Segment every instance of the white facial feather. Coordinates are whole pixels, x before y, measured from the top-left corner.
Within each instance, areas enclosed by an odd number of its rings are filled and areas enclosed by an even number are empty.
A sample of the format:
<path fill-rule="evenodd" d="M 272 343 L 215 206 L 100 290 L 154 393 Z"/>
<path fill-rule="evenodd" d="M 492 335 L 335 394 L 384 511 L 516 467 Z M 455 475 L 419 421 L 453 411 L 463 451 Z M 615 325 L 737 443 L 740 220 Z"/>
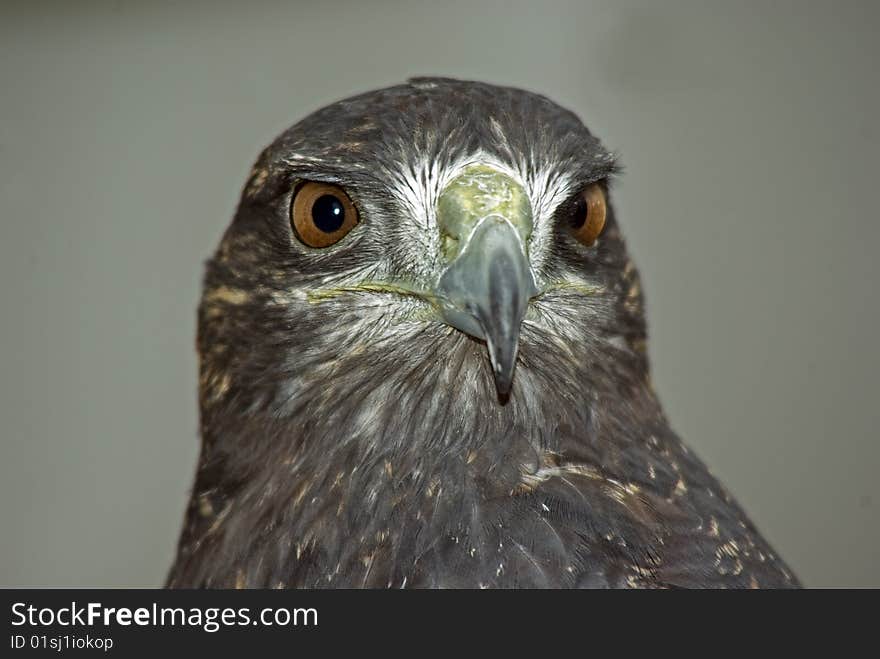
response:
<path fill-rule="evenodd" d="M 436 208 L 438 199 L 446 187 L 469 167 L 476 165 L 488 166 L 510 177 L 522 186 L 529 198 L 532 209 L 534 228 L 528 247 L 533 270 L 539 271 L 548 255 L 553 229 L 553 217 L 558 207 L 574 193 L 578 184 L 572 176 L 553 167 L 546 167 L 530 172 L 525 162 L 507 163 L 481 150 L 458 159 L 446 167 L 435 160 L 425 159 L 411 166 L 398 170 L 390 180 L 389 191 L 404 212 L 403 222 L 411 223 L 413 229 L 429 233 L 431 243 L 439 248 L 439 233 Z"/>

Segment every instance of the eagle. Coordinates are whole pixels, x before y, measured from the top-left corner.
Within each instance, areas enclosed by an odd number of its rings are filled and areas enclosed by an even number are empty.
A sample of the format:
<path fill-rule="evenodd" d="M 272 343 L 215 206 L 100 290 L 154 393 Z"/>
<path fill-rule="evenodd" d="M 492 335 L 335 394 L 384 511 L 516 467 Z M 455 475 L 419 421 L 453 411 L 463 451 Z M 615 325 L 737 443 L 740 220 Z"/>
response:
<path fill-rule="evenodd" d="M 191 497 L 167 586 L 175 588 L 603 588 L 798 587 L 797 579 L 727 491 L 671 428 L 651 383 L 642 288 L 610 200 L 619 162 L 573 113 L 534 92 L 448 78 L 414 78 L 405 83 L 351 97 L 318 110 L 283 133 L 258 156 L 231 223 L 207 266 L 198 316 L 199 390 L 201 446 Z"/>

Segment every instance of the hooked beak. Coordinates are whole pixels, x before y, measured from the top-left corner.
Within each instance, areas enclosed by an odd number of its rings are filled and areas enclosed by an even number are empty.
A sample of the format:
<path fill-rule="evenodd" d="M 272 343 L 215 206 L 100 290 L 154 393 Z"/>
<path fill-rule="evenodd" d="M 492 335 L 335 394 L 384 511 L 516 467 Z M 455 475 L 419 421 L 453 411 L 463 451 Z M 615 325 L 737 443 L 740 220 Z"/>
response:
<path fill-rule="evenodd" d="M 436 289 L 444 321 L 462 332 L 486 341 L 496 384 L 499 395 L 506 398 L 511 388 L 517 356 L 520 327 L 530 299 L 538 293 L 520 233 L 506 217 L 498 214 L 491 214 L 479 220 L 469 237 L 465 246 L 440 276 Z"/>

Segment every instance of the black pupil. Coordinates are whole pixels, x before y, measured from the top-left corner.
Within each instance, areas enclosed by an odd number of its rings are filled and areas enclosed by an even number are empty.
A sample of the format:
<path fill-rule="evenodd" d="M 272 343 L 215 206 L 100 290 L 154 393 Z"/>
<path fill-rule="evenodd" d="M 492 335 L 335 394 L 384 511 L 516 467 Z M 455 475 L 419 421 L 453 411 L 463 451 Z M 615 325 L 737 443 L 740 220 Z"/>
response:
<path fill-rule="evenodd" d="M 339 230 L 343 226 L 345 218 L 345 209 L 342 203 L 337 197 L 328 194 L 320 197 L 315 201 L 312 207 L 312 218 L 315 226 L 324 233 L 333 233 Z"/>
<path fill-rule="evenodd" d="M 585 199 L 582 195 L 577 201 L 572 213 L 570 221 L 573 229 L 578 229 L 584 225 L 587 219 L 588 211 L 588 206 Z"/>

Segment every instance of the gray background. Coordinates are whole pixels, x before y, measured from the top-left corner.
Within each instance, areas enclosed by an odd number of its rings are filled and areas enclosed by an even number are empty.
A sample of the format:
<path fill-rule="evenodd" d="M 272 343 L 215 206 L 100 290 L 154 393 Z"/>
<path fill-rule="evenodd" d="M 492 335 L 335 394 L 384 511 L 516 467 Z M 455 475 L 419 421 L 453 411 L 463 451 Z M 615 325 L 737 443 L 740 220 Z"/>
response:
<path fill-rule="evenodd" d="M 627 170 L 615 199 L 647 289 L 655 383 L 676 428 L 730 487 L 779 551 L 809 586 L 880 585 L 880 497 L 875 489 L 878 462 L 878 217 L 878 3 L 456 2 L 325 1 L 320 3 L 235 3 L 37 2 L 0 4 L 0 298 L 0 585 L 159 585 L 170 562 L 198 450 L 194 318 L 203 261 L 213 249 L 232 213 L 247 172 L 259 149 L 293 121 L 331 100 L 420 74 L 442 74 L 520 86 L 542 92 L 576 111 L 622 158 Z"/>

